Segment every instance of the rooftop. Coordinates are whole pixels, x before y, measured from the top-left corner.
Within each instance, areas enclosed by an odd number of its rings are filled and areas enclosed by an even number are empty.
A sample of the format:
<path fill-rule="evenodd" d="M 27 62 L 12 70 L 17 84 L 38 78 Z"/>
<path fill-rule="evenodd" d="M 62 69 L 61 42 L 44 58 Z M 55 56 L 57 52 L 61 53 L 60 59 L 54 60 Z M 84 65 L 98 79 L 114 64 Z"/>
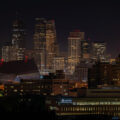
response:
<path fill-rule="evenodd" d="M 37 66 L 36 65 L 34 61 L 35 60 L 26 60 L 28 61 L 21 60 L 23 61 L 18 61 L 4 62 L 0 65 L 0 73 L 11 74 L 22 74 L 29 73 L 38 72 Z"/>

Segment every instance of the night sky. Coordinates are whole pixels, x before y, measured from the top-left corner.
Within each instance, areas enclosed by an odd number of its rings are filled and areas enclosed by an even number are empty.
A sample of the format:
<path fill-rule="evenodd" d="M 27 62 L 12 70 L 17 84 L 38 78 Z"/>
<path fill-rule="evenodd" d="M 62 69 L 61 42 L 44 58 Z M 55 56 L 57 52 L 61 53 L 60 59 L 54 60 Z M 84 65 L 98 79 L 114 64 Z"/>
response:
<path fill-rule="evenodd" d="M 24 21 L 26 26 L 27 38 L 27 47 L 30 48 L 32 47 L 34 29 L 35 19 L 37 17 L 44 17 L 48 19 L 54 19 L 56 22 L 56 26 L 58 42 L 60 45 L 62 51 L 67 51 L 67 39 L 69 32 L 75 29 L 81 29 L 79 30 L 86 33 L 86 39 L 89 38 L 93 41 L 104 41 L 107 43 L 108 53 L 115 57 L 116 56 L 120 53 L 120 46 L 119 48 L 120 42 L 120 2 L 89 2 L 85 1 L 85 2 L 74 0 L 63 0 L 67 2 L 63 2 L 62 0 L 56 0 L 56 2 L 52 0 L 23 0 L 25 1 L 19 0 L 9 0 L 0 3 L 0 46 L 1 46 L 6 42 L 10 42 L 11 40 L 11 34 L 12 24 L 16 17 L 16 11 L 18 11 L 19 15 Z"/>

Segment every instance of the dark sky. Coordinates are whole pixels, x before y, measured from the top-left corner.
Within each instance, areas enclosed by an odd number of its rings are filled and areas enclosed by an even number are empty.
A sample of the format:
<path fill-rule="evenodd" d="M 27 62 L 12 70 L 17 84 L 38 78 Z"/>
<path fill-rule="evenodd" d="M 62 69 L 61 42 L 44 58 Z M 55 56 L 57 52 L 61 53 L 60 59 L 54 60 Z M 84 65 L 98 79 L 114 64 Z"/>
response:
<path fill-rule="evenodd" d="M 15 0 L 17 1 L 11 0 L 5 1 L 0 3 L 0 44 L 3 45 L 3 42 L 11 41 L 11 34 L 12 24 L 15 19 L 17 10 L 19 12 L 19 16 L 21 16 L 25 23 L 28 37 L 27 38 L 27 46 L 30 47 L 32 46 L 35 20 L 33 20 L 37 17 L 44 17 L 48 19 L 55 19 L 56 23 L 57 36 L 60 46 L 63 51 L 67 50 L 67 39 L 69 32 L 75 29 L 80 29 L 80 31 L 82 31 L 86 33 L 86 39 L 89 38 L 93 41 L 104 41 L 107 43 L 108 53 L 110 53 L 114 56 L 118 55 L 120 52 L 120 46 L 119 48 L 120 42 L 120 3 L 118 2 L 99 2 L 85 1 L 83 2 L 79 0 L 79 2 L 76 0 L 64 0 L 64 2 L 61 0 L 56 0 L 56 2 L 52 0 Z"/>

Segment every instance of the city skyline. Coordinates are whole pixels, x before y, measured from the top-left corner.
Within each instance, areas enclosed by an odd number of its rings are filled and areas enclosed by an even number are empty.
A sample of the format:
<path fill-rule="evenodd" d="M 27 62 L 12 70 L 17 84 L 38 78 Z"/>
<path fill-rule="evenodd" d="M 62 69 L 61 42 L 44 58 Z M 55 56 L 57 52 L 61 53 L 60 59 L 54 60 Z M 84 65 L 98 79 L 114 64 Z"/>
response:
<path fill-rule="evenodd" d="M 38 112 L 41 119 L 42 118 L 52 120 L 65 120 L 90 119 L 94 120 L 103 119 L 109 120 L 110 119 L 120 119 L 120 46 L 119 48 L 120 40 L 119 30 L 120 26 L 119 7 L 119 2 L 110 2 L 77 1 L 73 0 L 55 1 L 49 0 L 39 1 L 41 0 L 33 1 L 13 0 L 9 1 L 1 2 L 0 7 L 0 13 L 1 17 L 0 22 L 0 112 Z"/>
<path fill-rule="evenodd" d="M 1 35 L 0 42 L 3 46 L 3 43 L 8 41 L 11 42 L 11 32 L 12 24 L 16 17 L 16 11 L 20 12 L 19 13 L 19 16 L 25 21 L 27 33 L 27 48 L 31 48 L 33 41 L 34 28 L 35 22 L 35 18 L 38 17 L 44 17 L 50 19 L 54 19 L 56 23 L 57 39 L 57 40 L 60 45 L 61 50 L 63 51 L 67 51 L 67 46 L 68 42 L 67 39 L 70 31 L 71 31 L 75 29 L 80 29 L 81 32 L 85 32 L 86 34 L 86 39 L 90 38 L 92 42 L 93 41 L 104 41 L 107 43 L 108 49 L 108 53 L 115 57 L 119 54 L 119 19 L 118 13 L 119 11 L 118 4 L 114 2 L 81 2 L 81 6 L 76 0 L 76 3 L 72 1 L 69 1 L 57 3 L 54 1 L 50 2 L 46 1 L 45 2 L 41 1 L 33 2 L 29 2 L 29 3 L 21 1 L 22 2 L 16 1 L 7 2 L 5 3 L 2 2 L 0 10 L 1 12 L 1 17 L 2 15 L 0 22 L 1 28 L 0 37 Z M 62 48 L 61 46 L 65 45 Z"/>

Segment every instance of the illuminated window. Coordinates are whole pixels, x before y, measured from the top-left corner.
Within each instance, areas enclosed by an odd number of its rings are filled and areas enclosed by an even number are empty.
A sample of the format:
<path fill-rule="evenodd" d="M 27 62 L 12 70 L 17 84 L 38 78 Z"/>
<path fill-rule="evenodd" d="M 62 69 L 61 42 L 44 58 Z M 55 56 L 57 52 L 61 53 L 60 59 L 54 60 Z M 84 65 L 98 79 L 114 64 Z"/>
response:
<path fill-rule="evenodd" d="M 23 89 L 20 91 L 23 92 Z"/>
<path fill-rule="evenodd" d="M 14 86 L 11 86 L 11 88 L 14 88 Z"/>
<path fill-rule="evenodd" d="M 14 92 L 17 92 L 19 90 L 15 89 Z"/>

